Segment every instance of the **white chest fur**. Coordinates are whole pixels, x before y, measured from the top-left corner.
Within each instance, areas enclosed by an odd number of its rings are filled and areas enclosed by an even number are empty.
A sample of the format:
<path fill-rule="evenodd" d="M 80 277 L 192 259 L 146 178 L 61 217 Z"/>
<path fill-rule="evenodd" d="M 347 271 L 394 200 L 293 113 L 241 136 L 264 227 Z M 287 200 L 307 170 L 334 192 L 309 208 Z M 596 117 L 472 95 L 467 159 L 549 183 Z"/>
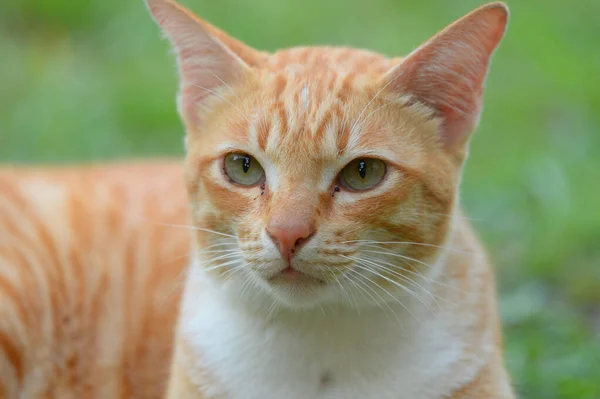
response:
<path fill-rule="evenodd" d="M 471 379 L 485 359 L 485 349 L 473 357 L 467 347 L 464 331 L 469 329 L 469 320 L 456 321 L 455 315 L 443 311 L 437 312 L 413 305 L 413 312 L 419 321 L 398 309 L 398 318 L 381 309 L 362 309 L 360 315 L 350 309 L 325 309 L 324 315 L 321 311 L 280 315 L 269 321 L 263 316 L 250 313 L 234 305 L 219 292 L 203 284 L 205 289 L 185 297 L 180 335 L 189 351 L 186 355 L 190 378 L 197 384 L 204 397 L 223 397 L 231 399 L 297 399 L 320 398 L 340 399 L 365 398 L 421 399 L 440 398 Z M 211 376 L 210 381 L 203 379 L 207 374 Z M 487 342 L 480 342 L 484 349 Z"/>

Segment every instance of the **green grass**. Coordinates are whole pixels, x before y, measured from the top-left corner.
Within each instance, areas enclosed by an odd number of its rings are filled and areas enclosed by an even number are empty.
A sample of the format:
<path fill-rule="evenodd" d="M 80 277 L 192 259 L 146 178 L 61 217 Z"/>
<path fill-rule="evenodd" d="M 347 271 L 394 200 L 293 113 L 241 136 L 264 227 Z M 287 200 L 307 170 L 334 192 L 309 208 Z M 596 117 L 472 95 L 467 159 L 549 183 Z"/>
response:
<path fill-rule="evenodd" d="M 506 334 L 507 362 L 522 398 L 596 399 L 600 397 L 600 111 L 600 3 L 596 0 L 561 1 L 512 0 L 509 33 L 493 61 L 481 126 L 474 138 L 463 188 L 463 201 L 492 254 L 498 272 Z M 25 163 L 77 161 L 182 154 L 182 129 L 173 105 L 176 86 L 174 61 L 141 1 L 105 0 L 3 0 L 0 9 L 0 161 Z M 184 2 L 206 18 L 254 46 L 270 50 L 297 44 L 343 44 L 373 49 L 392 55 L 404 54 L 451 21 L 481 3 L 477 1 L 417 0 L 306 0 L 299 2 L 275 0 L 191 0 Z"/>

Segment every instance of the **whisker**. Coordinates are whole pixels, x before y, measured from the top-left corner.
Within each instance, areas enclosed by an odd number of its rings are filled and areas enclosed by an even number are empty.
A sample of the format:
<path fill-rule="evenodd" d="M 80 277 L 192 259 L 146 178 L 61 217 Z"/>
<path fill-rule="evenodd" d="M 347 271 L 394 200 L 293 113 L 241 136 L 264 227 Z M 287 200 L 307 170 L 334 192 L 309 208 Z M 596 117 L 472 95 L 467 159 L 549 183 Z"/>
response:
<path fill-rule="evenodd" d="M 216 261 L 226 259 L 237 257 L 241 257 L 242 253 L 241 251 L 236 251 L 238 252 L 230 252 L 226 254 L 216 256 L 210 259 L 205 260 L 201 260 L 199 263 L 200 265 L 204 265 L 208 264 L 213 263 Z"/>
<path fill-rule="evenodd" d="M 233 258 L 237 258 L 223 263 L 204 268 L 204 271 L 207 272 L 221 268 L 225 268 L 236 263 L 241 263 L 237 267 L 231 268 L 235 270 L 244 267 L 244 263 L 239 257 L 242 252 L 231 250 L 219 251 L 200 251 L 203 253 L 226 253 L 223 255 L 219 255 L 211 259 L 204 260 L 200 262 L 200 265 L 204 266 L 219 260 L 225 260 Z M 181 286 L 185 282 L 187 273 L 189 268 L 186 267 L 175 277 L 173 287 L 166 292 L 162 301 L 165 303 Z M 178 259 L 188 256 L 189 255 L 180 256 Z"/>
<path fill-rule="evenodd" d="M 325 310 L 322 305 L 318 302 L 316 302 L 317 305 L 320 309 L 323 315 L 326 316 L 326 314 Z"/>
<path fill-rule="evenodd" d="M 165 264 L 167 264 L 178 261 L 179 260 L 190 256 L 189 252 L 188 254 L 181 255 L 174 258 L 170 259 L 166 261 L 165 260 Z"/>
<path fill-rule="evenodd" d="M 241 253 L 243 252 L 237 249 L 225 249 L 223 250 L 213 250 L 205 251 L 203 250 L 199 251 L 203 254 L 216 253 Z"/>
<path fill-rule="evenodd" d="M 394 77 L 388 82 L 378 91 L 375 94 L 369 101 L 363 109 L 359 114 L 355 121 L 350 130 L 351 134 L 353 132 L 355 128 L 361 120 L 361 118 L 364 113 L 368 108 L 373 101 L 393 82 L 395 77 Z"/>
<path fill-rule="evenodd" d="M 476 255 L 475 253 L 461 250 L 450 247 L 434 245 L 435 244 L 413 242 L 407 241 L 386 241 L 364 240 L 350 240 L 346 241 L 340 242 L 340 244 L 356 243 L 365 244 L 363 245 L 372 244 L 399 245 L 409 245 L 422 246 L 433 247 L 459 253 L 470 255 Z"/>
<path fill-rule="evenodd" d="M 352 307 L 353 304 L 352 303 L 351 297 L 349 296 L 348 292 L 344 286 L 342 284 L 339 279 L 334 273 L 330 273 L 334 281 L 336 282 L 340 289 L 340 291 L 344 297 Z"/>
<path fill-rule="evenodd" d="M 239 259 L 235 259 L 227 262 L 209 267 L 204 269 L 205 272 L 207 272 L 218 269 L 227 267 L 228 266 L 242 261 Z"/>
<path fill-rule="evenodd" d="M 398 323 L 402 326 L 402 324 L 396 313 L 386 300 L 384 300 L 379 293 L 362 281 L 357 279 L 356 282 L 357 283 L 356 287 L 362 290 L 360 282 L 363 282 L 363 287 L 367 288 L 376 295 L 380 299 L 383 304 L 392 314 Z M 365 276 L 358 274 L 360 276 L 366 279 L 366 282 L 369 282 L 375 285 L 382 290 L 397 302 L 403 306 L 405 306 L 398 301 L 399 300 L 390 293 L 378 284 Z M 383 311 L 387 313 L 385 309 L 381 305 L 369 292 L 363 289 L 369 296 Z M 349 274 L 357 271 L 355 270 L 351 270 Z"/>
<path fill-rule="evenodd" d="M 200 248 L 201 251 L 206 250 L 217 247 L 229 246 L 233 246 L 237 247 L 238 246 L 237 242 L 219 242 L 221 243 L 216 243 L 209 246 Z"/>
<path fill-rule="evenodd" d="M 393 274 L 398 277 L 418 288 L 422 290 L 433 299 L 436 304 L 441 307 L 436 298 L 440 299 L 446 302 L 452 304 L 444 298 L 439 296 L 432 293 L 424 287 L 412 279 L 394 270 L 387 267 L 382 266 L 380 263 L 387 265 L 391 267 L 400 267 L 396 265 L 388 262 L 386 262 L 376 258 L 365 257 L 361 257 L 361 259 L 368 260 L 374 264 L 374 266 L 381 268 L 381 269 Z M 430 280 L 425 277 L 408 269 L 401 267 L 404 272 L 415 274 L 425 280 Z"/>
<path fill-rule="evenodd" d="M 366 122 L 370 117 L 378 111 L 389 106 L 389 105 L 393 104 L 392 102 L 388 102 L 378 107 L 367 115 L 364 119 L 363 117 L 362 123 Z"/>
<path fill-rule="evenodd" d="M 164 223 L 152 222 L 159 225 L 166 226 L 166 227 L 185 228 L 191 230 L 203 231 L 206 232 L 215 234 L 221 236 L 237 239 L 237 237 L 233 235 L 224 233 L 209 229 L 201 227 L 190 225 L 170 224 Z"/>
<path fill-rule="evenodd" d="M 273 299 L 273 301 L 271 305 L 269 307 L 267 313 L 267 319 L 271 319 L 270 318 L 275 310 L 277 306 L 277 302 L 276 299 Z"/>
<path fill-rule="evenodd" d="M 405 272 L 412 274 L 429 282 L 435 284 L 448 288 L 455 290 L 460 293 L 467 294 L 467 292 L 458 288 L 430 278 L 420 273 L 410 270 L 406 268 L 401 269 Z M 406 261 L 418 261 L 418 260 L 405 256 L 399 256 L 402 260 L 401 261 L 407 264 L 410 264 Z M 366 250 L 363 252 L 377 252 L 375 251 L 370 251 Z M 431 265 L 423 263 L 427 266 L 431 268 Z M 387 253 L 387 254 L 398 255 L 400 254 Z"/>
<path fill-rule="evenodd" d="M 249 123 L 250 123 L 250 121 L 242 111 L 230 101 L 224 97 L 220 94 L 212 90 L 207 88 L 200 85 L 195 84 L 194 86 L 202 89 L 220 98 L 224 101 L 228 103 L 235 109 L 239 112 L 241 116 L 243 116 L 245 120 Z"/>
<path fill-rule="evenodd" d="M 233 235 L 216 231 L 214 230 L 209 229 L 195 226 L 189 226 L 187 227 L 193 230 L 202 231 L 226 237 L 233 238 L 237 239 L 237 237 Z M 182 226 L 180 227 L 184 227 L 186 226 Z"/>
<path fill-rule="evenodd" d="M 413 261 L 428 267 L 428 268 L 433 269 L 433 266 L 420 260 L 407 256 L 391 252 L 385 251 L 384 251 L 363 250 L 363 252 L 382 254 L 390 256 L 396 257 L 410 261 Z"/>
<path fill-rule="evenodd" d="M 318 265 L 311 262 L 307 262 L 312 266 L 310 267 L 314 267 L 318 269 L 323 269 L 331 276 L 333 281 L 335 281 L 339 287 L 342 294 L 346 300 L 347 300 L 351 307 L 353 305 L 350 297 L 347 290 L 346 289 L 342 284 L 340 281 L 338 276 L 328 267 L 323 268 L 321 265 Z M 358 303 L 356 303 L 356 308 L 358 308 Z"/>
<path fill-rule="evenodd" d="M 251 278 L 249 277 L 247 277 L 242 284 L 239 295 L 240 298 L 243 298 L 246 293 L 253 282 Z"/>
<path fill-rule="evenodd" d="M 459 293 L 464 294 L 468 294 L 468 292 L 461 289 L 437 280 L 432 279 L 417 272 L 404 268 L 403 271 L 414 275 L 425 280 L 426 281 L 431 283 L 434 284 L 457 291 Z M 452 304 L 453 303 L 446 300 L 444 300 L 450 304 Z"/>
<path fill-rule="evenodd" d="M 252 244 L 240 244 L 239 247 L 245 250 L 254 250 L 263 248 L 263 245 L 254 243 L 255 244 L 250 243 Z"/>
<path fill-rule="evenodd" d="M 211 70 L 209 68 L 202 64 L 200 64 L 201 67 L 210 73 L 221 82 L 224 86 L 228 88 L 231 92 L 238 100 L 238 101 L 242 102 L 242 101 L 235 91 L 232 89 L 230 85 L 229 85 L 216 74 Z"/>
<path fill-rule="evenodd" d="M 402 307 L 419 323 L 421 322 L 408 307 L 404 304 L 397 298 L 388 291 L 375 282 L 367 278 L 367 280 L 373 283 L 385 292 L 397 303 Z M 355 262 L 354 266 L 358 268 L 372 273 L 376 275 L 385 279 L 381 274 L 357 262 L 354 258 Z M 398 283 L 402 289 L 406 290 L 407 288 Z"/>
<path fill-rule="evenodd" d="M 343 277 L 347 278 L 350 283 L 356 288 L 361 290 L 363 294 L 367 294 L 377 306 L 383 310 L 380 303 L 369 293 L 360 285 L 359 285 L 357 280 L 351 278 L 352 274 L 352 269 L 351 271 L 343 275 Z"/>
<path fill-rule="evenodd" d="M 166 305 L 168 301 L 177 291 L 185 282 L 187 274 L 188 268 L 184 268 L 181 272 L 180 271 L 174 279 L 174 283 L 171 288 L 166 291 L 161 299 L 161 303 L 159 305 L 160 308 L 165 305 Z"/>
<path fill-rule="evenodd" d="M 377 296 L 382 302 L 386 307 L 393 314 L 397 321 L 401 324 L 399 319 L 398 318 L 396 313 L 387 302 L 383 299 L 379 293 L 372 288 L 367 285 L 367 283 L 371 283 L 387 294 L 393 299 L 397 302 L 397 299 L 393 297 L 393 295 L 388 291 L 376 282 L 366 277 L 365 282 L 365 288 L 367 288 Z"/>
<path fill-rule="evenodd" d="M 350 293 L 350 294 L 356 306 L 355 308 L 357 312 L 357 313 L 360 317 L 360 307 L 356 298 L 352 292 L 351 290 Z M 351 284 L 355 286 L 355 285 L 351 278 L 346 275 L 346 273 L 345 273 L 340 276 L 342 277 L 349 281 Z M 341 286 L 341 281 L 340 284 Z"/>
<path fill-rule="evenodd" d="M 373 270 L 369 269 L 372 272 L 378 276 L 393 284 L 412 295 L 416 297 L 423 305 L 428 306 L 414 291 L 407 287 Z M 400 277 L 404 277 L 397 272 L 396 272 L 391 269 L 384 267 L 372 261 L 368 260 L 364 258 L 359 258 L 353 257 L 351 258 L 357 262 L 366 262 L 371 265 L 380 270 L 386 271 L 396 275 Z"/>
<path fill-rule="evenodd" d="M 230 269 L 223 277 L 224 280 L 228 280 L 234 276 L 232 275 L 234 275 L 244 267 L 243 263 L 242 265 L 237 266 Z"/>

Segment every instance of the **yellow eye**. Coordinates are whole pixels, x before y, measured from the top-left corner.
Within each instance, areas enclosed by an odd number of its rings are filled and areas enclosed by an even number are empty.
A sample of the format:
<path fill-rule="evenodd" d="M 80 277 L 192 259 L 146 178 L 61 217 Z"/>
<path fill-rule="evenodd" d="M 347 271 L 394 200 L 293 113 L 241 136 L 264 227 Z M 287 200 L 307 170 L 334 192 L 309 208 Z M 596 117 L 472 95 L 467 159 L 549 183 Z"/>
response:
<path fill-rule="evenodd" d="M 224 172 L 233 182 L 245 186 L 255 186 L 263 180 L 264 174 L 263 168 L 255 158 L 247 154 L 239 153 L 230 153 L 225 157 L 224 164 Z"/>
<path fill-rule="evenodd" d="M 360 159 L 355 159 L 346 166 L 345 166 L 340 175 L 341 183 L 347 188 L 357 191 L 362 191 L 370 189 L 379 184 L 383 179 L 386 173 L 386 165 L 382 160 L 371 158 L 364 158 Z"/>

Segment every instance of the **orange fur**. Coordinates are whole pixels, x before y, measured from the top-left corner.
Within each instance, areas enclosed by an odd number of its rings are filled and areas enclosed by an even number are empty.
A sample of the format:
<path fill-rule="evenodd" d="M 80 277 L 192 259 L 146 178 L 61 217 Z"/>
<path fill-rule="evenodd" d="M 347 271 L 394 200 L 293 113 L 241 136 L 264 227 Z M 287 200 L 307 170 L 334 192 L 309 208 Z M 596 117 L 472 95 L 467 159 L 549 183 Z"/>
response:
<path fill-rule="evenodd" d="M 330 47 L 299 47 L 270 54 L 247 47 L 170 0 L 147 0 L 150 11 L 177 50 L 181 83 L 178 107 L 187 130 L 187 152 L 184 170 L 173 164 L 159 163 L 66 169 L 4 169 L 0 176 L 0 397 L 160 397 L 165 391 L 169 364 L 172 359 L 168 398 L 239 398 L 312 397 L 305 392 L 317 385 L 315 397 L 391 397 L 472 399 L 514 398 L 502 359 L 502 346 L 493 276 L 484 251 L 460 211 L 457 194 L 469 138 L 480 116 L 484 81 L 491 56 L 505 31 L 508 10 L 500 2 L 484 6 L 459 20 L 405 58 L 389 58 L 364 50 Z M 340 172 L 352 159 L 375 158 L 386 163 L 386 175 L 374 187 L 357 193 L 342 183 Z M 247 153 L 266 170 L 262 183 L 244 187 L 226 174 L 225 159 L 229 153 Z M 191 266 L 185 269 L 191 230 Z M 184 275 L 186 287 L 179 302 Z M 189 229 L 166 226 L 187 224 Z"/>
<path fill-rule="evenodd" d="M 160 398 L 165 387 L 182 276 L 187 261 L 189 232 L 185 229 L 169 227 L 164 224 L 185 224 L 187 219 L 181 167 L 175 163 L 157 162 L 106 166 L 69 168 L 0 168 L 0 398 Z"/>

